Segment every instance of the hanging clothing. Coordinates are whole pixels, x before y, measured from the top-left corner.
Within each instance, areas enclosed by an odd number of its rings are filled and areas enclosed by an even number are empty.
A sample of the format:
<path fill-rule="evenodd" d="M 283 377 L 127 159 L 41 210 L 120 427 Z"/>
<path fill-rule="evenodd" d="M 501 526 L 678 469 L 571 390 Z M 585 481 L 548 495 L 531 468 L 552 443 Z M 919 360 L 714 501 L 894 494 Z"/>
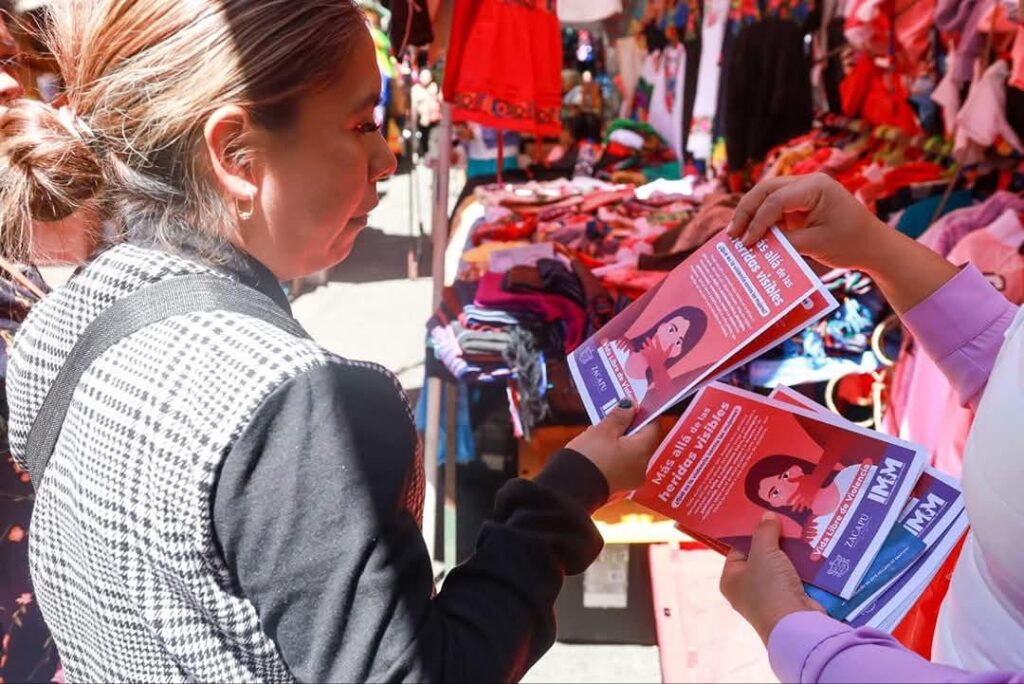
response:
<path fill-rule="evenodd" d="M 701 51 L 697 81 L 697 87 L 687 147 L 693 158 L 703 160 L 710 159 L 712 147 L 712 128 L 718 103 L 718 93 L 721 76 L 721 57 L 730 4 L 730 0 L 708 0 L 705 5 L 701 36 Z"/>
<path fill-rule="evenodd" d="M 966 83 L 973 79 L 975 62 L 985 49 L 988 40 L 986 35 L 979 30 L 979 24 L 995 0 L 938 0 L 935 16 L 935 25 L 940 31 L 959 34 L 955 56 L 951 59 L 949 69 L 955 82 Z"/>
<path fill-rule="evenodd" d="M 930 67 L 925 57 L 930 47 L 930 35 L 934 22 L 936 0 L 915 0 L 911 2 L 888 0 L 852 0 L 846 12 L 845 36 L 853 48 L 878 56 L 888 56 L 893 47 L 900 71 L 915 75 Z"/>
<path fill-rule="evenodd" d="M 615 53 L 618 60 L 620 85 L 622 93 L 622 101 L 620 109 L 620 116 L 627 119 L 632 111 L 634 96 L 647 55 L 641 44 L 635 36 L 626 36 L 615 41 Z"/>
<path fill-rule="evenodd" d="M 1017 306 L 1024 304 L 1024 256 L 1019 251 L 1024 242 L 1024 227 L 1016 211 L 1008 210 L 990 226 L 969 235 L 960 242 L 949 255 L 949 260 L 958 265 L 969 263 L 982 272 L 997 291 Z M 946 404 L 932 463 L 942 471 L 960 477 L 967 440 L 973 421 L 973 412 L 961 406 L 947 381 Z"/>
<path fill-rule="evenodd" d="M 558 18 L 562 23 L 579 24 L 596 22 L 621 13 L 623 9 L 621 0 L 558 0 L 557 7 Z"/>
<path fill-rule="evenodd" d="M 553 0 L 478 0 L 474 2 L 456 2 L 453 10 L 451 37 L 443 85 L 445 100 L 452 103 L 454 120 L 476 122 L 496 129 L 522 131 L 556 135 L 560 133 L 562 48 L 560 27 Z"/>
<path fill-rule="evenodd" d="M 930 96 L 932 101 L 939 105 L 941 109 L 945 133 L 950 136 L 954 134 L 956 127 L 956 119 L 961 107 L 961 101 L 960 88 L 954 79 L 952 70 L 948 69 Z M 951 60 L 956 53 L 951 53 Z"/>
<path fill-rule="evenodd" d="M 389 7 L 391 12 L 390 35 L 395 55 L 403 55 L 408 47 L 421 47 L 429 45 L 434 41 L 434 35 L 430 11 L 426 0 L 390 0 Z"/>
<path fill-rule="evenodd" d="M 649 56 L 645 71 L 653 80 L 648 121 L 660 134 L 679 160 L 683 160 L 683 124 L 684 90 L 686 54 L 681 44 L 667 47 L 660 52 Z"/>
<path fill-rule="evenodd" d="M 613 41 L 629 36 L 636 37 L 642 34 L 644 24 L 648 14 L 648 0 L 623 0 L 621 13 L 606 18 L 603 23 L 603 27 L 609 39 Z"/>
<path fill-rule="evenodd" d="M 498 168 L 498 157 L 499 135 L 497 130 L 475 123 L 470 123 L 469 127 L 472 137 L 464 142 L 467 158 L 467 177 L 473 178 L 496 175 Z M 501 134 L 502 152 L 502 171 L 515 170 L 519 168 L 518 155 L 521 139 L 517 133 L 506 131 Z"/>
<path fill-rule="evenodd" d="M 955 158 L 962 163 L 969 164 L 980 162 L 984 158 L 986 150 L 1000 138 L 1006 141 L 1019 153 L 1024 152 L 1024 145 L 1006 119 L 1006 84 L 1009 74 L 1009 66 L 1004 60 L 996 60 L 972 86 L 963 107 L 957 116 L 957 130 L 953 153 Z"/>
<path fill-rule="evenodd" d="M 1024 26 L 1020 26 L 1017 30 L 1012 49 L 1012 61 L 1011 76 L 1008 85 L 1018 89 L 1024 90 Z"/>
<path fill-rule="evenodd" d="M 1008 209 L 1016 211 L 1024 211 L 1024 198 L 1008 191 L 1001 191 L 994 194 L 981 204 L 951 212 L 935 223 L 919 238 L 920 242 L 943 256 L 948 256 L 955 246 L 969 234 L 992 223 Z"/>
<path fill-rule="evenodd" d="M 908 102 L 910 96 L 905 86 L 902 76 L 879 67 L 868 53 L 862 53 L 858 58 L 852 71 L 840 86 L 843 110 L 843 114 L 849 117 L 860 118 L 872 125 L 891 125 L 899 127 L 906 135 L 916 135 L 921 132 L 915 112 Z"/>
<path fill-rule="evenodd" d="M 733 170 L 743 169 L 749 161 L 760 161 L 774 147 L 810 130 L 813 118 L 810 76 L 810 61 L 805 52 L 803 30 L 796 22 L 774 18 L 768 18 L 742 29 L 736 39 L 732 54 L 726 66 L 725 97 L 725 135 L 729 167 Z"/>

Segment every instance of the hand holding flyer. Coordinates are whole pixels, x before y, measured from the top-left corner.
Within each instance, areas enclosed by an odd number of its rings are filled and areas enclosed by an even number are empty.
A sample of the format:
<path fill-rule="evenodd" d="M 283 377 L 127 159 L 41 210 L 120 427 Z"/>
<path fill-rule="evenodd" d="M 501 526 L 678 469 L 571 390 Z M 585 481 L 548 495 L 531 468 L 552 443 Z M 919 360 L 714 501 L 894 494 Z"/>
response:
<path fill-rule="evenodd" d="M 569 355 L 569 367 L 592 422 L 597 423 L 622 399 L 629 399 L 639 406 L 633 432 L 706 383 L 738 367 L 833 310 L 837 303 L 777 229 L 751 249 L 723 234 L 709 241 L 653 288 Z"/>
<path fill-rule="evenodd" d="M 807 584 L 807 593 L 833 617 L 858 626 L 867 626 L 892 631 L 914 604 L 916 599 L 928 585 L 938 569 L 963 536 L 968 526 L 960 484 L 954 479 L 928 466 L 920 477 L 896 525 L 890 533 L 853 597 L 845 600 Z M 780 386 L 769 395 L 772 399 L 831 416 L 828 410 L 795 391 Z"/>
<path fill-rule="evenodd" d="M 783 525 L 782 546 L 804 580 L 845 599 L 853 595 L 899 516 L 924 466 L 926 454 L 918 447 L 750 393 L 716 383 L 704 388 L 651 459 L 646 484 L 633 494 L 634 501 L 678 521 L 684 530 L 746 552 L 752 531 L 766 509 L 777 513 Z"/>

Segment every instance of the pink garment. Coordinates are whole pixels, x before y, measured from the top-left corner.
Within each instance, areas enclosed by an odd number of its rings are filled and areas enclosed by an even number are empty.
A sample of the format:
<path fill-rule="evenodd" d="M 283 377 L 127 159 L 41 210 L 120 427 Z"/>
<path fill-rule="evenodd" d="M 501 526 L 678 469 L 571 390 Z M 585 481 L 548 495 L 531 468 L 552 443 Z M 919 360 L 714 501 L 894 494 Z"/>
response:
<path fill-rule="evenodd" d="M 950 71 L 954 80 L 963 83 L 971 81 L 974 75 L 974 63 L 984 50 L 987 43 L 987 36 L 979 30 L 979 24 L 996 0 L 938 0 L 935 17 L 935 24 L 942 31 L 959 34 L 956 55 L 951 61 Z"/>
<path fill-rule="evenodd" d="M 502 289 L 503 274 L 487 272 L 480 280 L 474 303 L 479 306 L 507 311 L 525 311 L 535 314 L 548 323 L 562 321 L 565 327 L 565 347 L 567 354 L 583 342 L 586 324 L 585 311 L 580 305 L 564 297 L 548 294 L 520 293 L 510 293 Z"/>
<path fill-rule="evenodd" d="M 928 355 L 916 346 L 899 359 L 891 385 L 889 404 L 883 423 L 886 433 L 920 442 L 935 454 L 940 438 L 941 422 L 935 419 L 946 414 L 949 394 L 948 384 L 943 385 L 942 373 Z M 920 237 L 918 241 L 947 258 L 957 245 L 972 233 L 993 224 L 1007 211 L 1024 211 L 1024 199 L 1010 192 L 997 192 L 984 203 L 951 212 L 937 222 Z"/>
<path fill-rule="evenodd" d="M 1010 192 L 1001 191 L 994 194 L 985 202 L 974 206 L 952 211 L 934 223 L 918 240 L 920 242 L 943 256 L 948 256 L 953 249 L 964 237 L 978 229 L 989 225 L 1007 210 L 1024 211 L 1024 199 Z"/>
<path fill-rule="evenodd" d="M 958 265 L 970 263 L 979 269 L 998 291 L 1015 304 L 1024 304 L 1024 258 L 1019 251 L 1024 241 L 1024 226 L 1017 211 L 1008 209 L 999 218 L 983 230 L 976 231 L 961 240 L 949 255 L 949 260 Z"/>
<path fill-rule="evenodd" d="M 852 0 L 847 9 L 844 34 L 850 44 L 856 49 L 869 52 L 879 56 L 888 55 L 890 51 L 890 34 L 894 32 L 898 59 L 903 70 L 915 74 L 928 66 L 924 58 L 928 51 L 930 34 L 934 21 L 937 0 L 917 0 L 907 3 L 897 3 L 898 9 L 894 5 L 892 0 Z"/>
<path fill-rule="evenodd" d="M 959 87 L 953 76 L 952 70 L 947 69 L 946 73 L 931 95 L 931 99 L 941 107 L 945 131 L 947 135 L 952 135 L 956 127 L 956 118 L 961 106 L 960 93 Z M 951 53 L 950 59 L 955 58 L 955 53 Z"/>
<path fill-rule="evenodd" d="M 1006 119 L 1006 93 L 1005 88 L 1010 69 L 1004 60 L 996 60 L 972 86 L 963 107 L 957 117 L 957 130 L 953 153 L 955 158 L 962 163 L 969 164 L 980 162 L 984 158 L 986 149 L 994 144 L 999 136 L 1005 140 L 1018 152 L 1024 152 L 1024 145 Z"/>
<path fill-rule="evenodd" d="M 1016 211 L 1008 210 L 986 229 L 976 231 L 962 240 L 949 255 L 949 259 L 956 264 L 972 264 L 1011 302 L 1017 305 L 1024 303 L 1024 258 L 1018 250 L 1024 242 L 1024 228 Z M 947 382 L 947 402 L 933 458 L 934 465 L 944 472 L 959 477 L 962 469 L 964 451 L 968 435 L 973 423 L 973 411 L 963 408 Z"/>
<path fill-rule="evenodd" d="M 1024 91 L 1024 26 L 1020 26 L 1017 30 L 1012 50 L 1012 60 L 1011 75 L 1007 85 Z"/>

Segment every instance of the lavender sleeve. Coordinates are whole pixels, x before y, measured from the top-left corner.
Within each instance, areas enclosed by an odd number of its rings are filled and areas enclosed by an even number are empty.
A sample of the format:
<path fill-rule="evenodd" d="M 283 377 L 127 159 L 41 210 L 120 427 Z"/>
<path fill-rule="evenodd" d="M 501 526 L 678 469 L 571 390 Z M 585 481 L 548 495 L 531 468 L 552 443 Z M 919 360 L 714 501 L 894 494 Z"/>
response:
<path fill-rule="evenodd" d="M 916 341 L 941 369 L 958 395 L 962 404 L 975 407 L 995 363 L 997 355 L 1005 340 L 1005 333 L 1015 317 L 1017 308 L 998 292 L 974 266 L 967 266 L 930 297 L 903 316 L 903 322 Z"/>
<path fill-rule="evenodd" d="M 791 614 L 779 622 L 769 638 L 768 649 L 772 668 L 782 682 L 902 682 L 923 681 L 974 684 L 1024 684 L 1024 673 L 990 671 L 973 673 L 946 666 L 934 664 L 907 650 L 889 635 L 869 628 L 854 629 L 821 613 L 808 611 Z"/>

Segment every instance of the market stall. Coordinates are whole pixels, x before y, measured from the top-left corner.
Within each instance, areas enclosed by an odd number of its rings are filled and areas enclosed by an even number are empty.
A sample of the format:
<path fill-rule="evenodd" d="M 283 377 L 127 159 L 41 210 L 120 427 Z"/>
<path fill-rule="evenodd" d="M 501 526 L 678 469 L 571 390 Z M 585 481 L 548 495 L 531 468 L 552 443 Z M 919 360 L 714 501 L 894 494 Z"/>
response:
<path fill-rule="evenodd" d="M 446 280 L 428 330 L 428 373 L 460 387 L 497 387 L 505 391 L 520 474 L 537 472 L 545 456 L 585 427 L 587 418 L 565 365 L 565 355 L 727 225 L 744 189 L 775 176 L 828 173 L 886 222 L 958 263 L 972 262 L 992 274 L 992 283 L 1014 301 L 1021 300 L 1021 171 L 1022 91 L 1014 77 L 1020 30 L 1007 3 L 991 2 L 980 34 L 958 35 L 964 19 L 938 2 L 897 9 L 886 3 L 855 3 L 842 15 L 833 3 L 790 2 L 625 2 L 604 16 L 580 18 L 559 6 L 564 27 L 581 21 L 608 50 L 620 103 L 604 115 L 599 140 L 572 141 L 574 156 L 559 180 L 538 180 L 551 165 L 536 165 L 533 181 L 476 183 L 452 213 L 446 258 L 434 277 Z M 901 329 L 889 305 L 869 276 L 820 268 L 818 273 L 840 305 L 834 314 L 724 378 L 736 386 L 765 393 L 779 386 L 793 387 L 852 422 L 924 444 L 940 470 L 958 475 L 970 418 L 939 373 Z M 608 542 L 687 543 L 671 523 L 628 503 L 596 515 Z M 472 452 L 468 414 L 449 393 L 447 455 Z M 475 117 L 472 106 L 492 107 L 484 119 L 493 126 L 514 125 L 492 114 L 523 111 L 482 95 L 476 99 L 447 90 L 458 117 Z M 447 65 L 452 85 L 463 82 L 455 59 Z M 980 125 L 982 108 L 995 106 L 993 125 Z M 539 107 L 525 130 L 552 118 Z M 580 92 L 562 104 L 578 114 Z"/>

